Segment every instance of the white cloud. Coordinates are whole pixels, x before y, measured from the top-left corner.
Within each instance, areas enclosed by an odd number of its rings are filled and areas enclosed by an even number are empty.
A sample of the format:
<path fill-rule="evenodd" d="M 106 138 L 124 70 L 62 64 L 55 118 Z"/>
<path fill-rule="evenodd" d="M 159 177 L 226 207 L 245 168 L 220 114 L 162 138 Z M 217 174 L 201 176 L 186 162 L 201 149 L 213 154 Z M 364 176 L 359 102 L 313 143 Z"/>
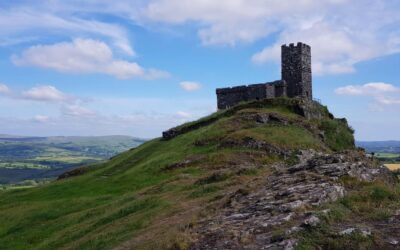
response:
<path fill-rule="evenodd" d="M 380 104 L 387 105 L 399 105 L 400 103 L 400 97 L 396 98 L 390 98 L 392 97 L 386 98 L 387 97 L 382 97 L 378 99 L 378 101 Z"/>
<path fill-rule="evenodd" d="M 191 114 L 187 112 L 182 111 L 178 111 L 176 114 L 177 117 L 181 119 L 188 119 L 192 117 L 192 114 Z"/>
<path fill-rule="evenodd" d="M 52 102 L 65 102 L 73 99 L 73 98 L 65 94 L 56 88 L 56 87 L 48 85 L 44 85 L 46 86 L 40 86 L 34 87 L 29 90 L 22 92 L 21 97 L 24 99 L 39 101 Z"/>
<path fill-rule="evenodd" d="M 300 41 L 309 44 L 312 49 L 312 64 L 313 73 L 318 75 L 327 74 L 333 74 L 350 73 L 354 72 L 354 64 L 365 59 L 369 59 L 380 53 L 370 51 L 371 49 L 367 46 L 363 47 L 363 45 L 353 41 L 342 31 L 338 30 L 326 23 L 316 23 L 311 27 L 304 30 L 289 30 L 282 32 L 278 41 L 273 45 L 265 48 L 252 56 L 252 61 L 255 63 L 274 62 L 279 62 L 281 58 L 281 45 Z"/>
<path fill-rule="evenodd" d="M 65 115 L 74 116 L 94 116 L 96 113 L 93 111 L 87 108 L 81 106 L 77 104 L 73 105 L 70 105 L 66 106 L 63 108 L 63 112 Z"/>
<path fill-rule="evenodd" d="M 398 88 L 391 84 L 380 82 L 376 82 L 372 83 L 368 83 L 363 85 L 349 85 L 344 87 L 336 88 L 335 93 L 339 95 L 360 96 L 378 96 L 384 94 L 389 94 L 395 92 L 400 92 L 400 88 Z"/>
<path fill-rule="evenodd" d="M 8 94 L 10 90 L 9 89 L 5 84 L 1 84 L 0 82 L 0 94 Z"/>
<path fill-rule="evenodd" d="M 371 97 L 374 101 L 373 110 L 382 110 L 382 106 L 391 106 L 400 104 L 400 88 L 388 83 L 378 82 L 372 82 L 374 83 L 369 83 L 362 85 L 350 85 L 338 88 L 334 91 L 337 95 L 352 96 L 364 96 Z"/>
<path fill-rule="evenodd" d="M 35 122 L 44 123 L 49 121 L 51 119 L 47 116 L 41 115 L 36 115 L 33 119 Z"/>
<path fill-rule="evenodd" d="M 31 47 L 24 51 L 20 57 L 15 55 L 11 58 L 14 64 L 20 66 L 34 66 L 56 70 L 61 72 L 72 73 L 102 73 L 111 75 L 121 79 L 125 79 L 133 77 L 153 78 L 165 76 L 159 71 L 151 69 L 147 70 L 138 65 L 137 63 L 114 59 L 112 50 L 104 43 L 100 41 L 89 39 L 76 39 L 70 43 L 66 42 L 49 45 L 39 45 Z"/>
<path fill-rule="evenodd" d="M 193 92 L 191 91 L 196 91 L 200 89 L 201 89 L 202 85 L 200 83 L 189 81 L 184 81 L 179 83 L 180 87 L 186 91 Z"/>

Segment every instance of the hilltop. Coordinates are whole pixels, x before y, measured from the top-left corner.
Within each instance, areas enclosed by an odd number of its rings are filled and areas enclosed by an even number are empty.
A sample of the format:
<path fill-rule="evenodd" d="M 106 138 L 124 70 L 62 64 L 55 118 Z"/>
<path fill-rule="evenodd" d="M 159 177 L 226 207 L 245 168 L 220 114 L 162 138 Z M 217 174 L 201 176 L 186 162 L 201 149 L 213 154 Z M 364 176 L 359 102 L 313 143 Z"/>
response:
<path fill-rule="evenodd" d="M 318 103 L 301 99 L 276 98 L 239 104 L 233 108 L 217 112 L 197 121 L 181 125 L 164 133 L 164 138 L 157 138 L 89 168 L 83 168 L 57 181 L 31 189 L 6 191 L 0 192 L 0 217 L 5 218 L 0 225 L 0 246 L 6 249 L 241 249 L 313 249 L 319 247 L 325 249 L 395 248 L 399 243 L 400 235 L 396 225 L 400 223 L 399 198 L 399 186 L 394 175 L 378 162 L 365 156 L 365 151 L 355 148 L 353 132 L 345 119 L 337 119 L 323 106 Z"/>

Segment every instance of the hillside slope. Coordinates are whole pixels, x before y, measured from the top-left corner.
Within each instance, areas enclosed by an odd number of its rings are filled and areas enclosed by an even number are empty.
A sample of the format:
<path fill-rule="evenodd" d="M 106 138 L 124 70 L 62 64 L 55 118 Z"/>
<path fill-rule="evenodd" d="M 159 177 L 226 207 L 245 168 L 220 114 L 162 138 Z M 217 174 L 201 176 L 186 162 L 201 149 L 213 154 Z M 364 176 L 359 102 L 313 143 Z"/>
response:
<path fill-rule="evenodd" d="M 327 109 L 317 103 L 309 103 L 299 99 L 275 99 L 241 104 L 229 110 L 219 112 L 195 122 L 186 124 L 169 131 L 168 139 L 155 139 L 113 158 L 109 161 L 75 173 L 82 175 L 62 179 L 43 186 L 31 189 L 0 192 L 0 249 L 226 249 L 259 248 L 268 246 L 272 249 L 296 247 L 300 249 L 310 249 L 329 246 L 333 249 L 368 247 L 393 247 L 400 238 L 399 233 L 388 226 L 400 221 L 399 202 L 399 188 L 396 180 L 387 169 L 366 158 L 363 152 L 355 149 L 352 131 L 344 119 L 334 119 Z M 388 225 L 385 230 L 379 227 L 379 223 Z"/>

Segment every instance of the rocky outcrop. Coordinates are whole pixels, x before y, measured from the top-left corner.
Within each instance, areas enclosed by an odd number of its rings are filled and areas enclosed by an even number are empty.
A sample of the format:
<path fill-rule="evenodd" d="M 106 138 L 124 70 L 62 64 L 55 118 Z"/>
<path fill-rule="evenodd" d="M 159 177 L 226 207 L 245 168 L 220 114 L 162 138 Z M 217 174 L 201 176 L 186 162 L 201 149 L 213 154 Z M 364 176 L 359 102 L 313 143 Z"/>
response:
<path fill-rule="evenodd" d="M 247 137 L 240 140 L 227 139 L 220 142 L 220 147 L 223 148 L 236 148 L 234 147 L 253 149 L 258 150 L 262 150 L 270 154 L 277 155 L 284 157 L 284 158 L 290 156 L 292 152 L 288 150 L 283 150 L 279 148 L 264 141 L 258 140 L 248 137 Z"/>
<path fill-rule="evenodd" d="M 82 175 L 88 172 L 89 168 L 87 167 L 81 167 L 79 168 L 78 168 L 68 171 L 64 173 L 59 176 L 58 176 L 57 180 L 60 180 L 73 177 Z"/>
<path fill-rule="evenodd" d="M 339 180 L 340 177 L 347 176 L 355 178 L 361 181 L 374 181 L 378 180 L 395 181 L 389 170 L 382 166 L 376 166 L 359 152 L 349 152 L 333 154 L 325 154 L 312 151 L 303 151 L 298 155 L 299 163 L 293 166 L 275 165 L 275 171 L 262 181 L 262 185 L 251 191 L 240 190 L 230 195 L 226 203 L 216 215 L 203 220 L 195 231 L 200 240 L 189 249 L 195 250 L 212 249 L 293 249 L 297 243 L 296 232 L 319 225 L 320 221 L 315 210 L 319 205 L 337 200 L 346 194 L 346 190 Z M 330 211 L 321 211 L 326 214 Z"/>

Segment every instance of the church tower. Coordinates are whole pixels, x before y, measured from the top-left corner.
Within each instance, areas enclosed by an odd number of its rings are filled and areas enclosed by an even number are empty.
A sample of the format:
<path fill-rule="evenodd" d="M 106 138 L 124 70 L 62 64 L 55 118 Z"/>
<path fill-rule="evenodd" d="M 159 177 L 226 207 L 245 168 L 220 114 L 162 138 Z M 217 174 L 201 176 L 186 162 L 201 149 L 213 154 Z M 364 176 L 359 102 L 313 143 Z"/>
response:
<path fill-rule="evenodd" d="M 282 71 L 282 80 L 286 81 L 287 87 L 287 96 L 292 98 L 293 97 L 300 96 L 312 100 L 312 81 L 311 58 L 311 47 L 308 45 L 300 42 L 295 46 L 294 44 L 286 45 L 282 45 L 281 55 L 282 65 L 281 63 Z"/>

